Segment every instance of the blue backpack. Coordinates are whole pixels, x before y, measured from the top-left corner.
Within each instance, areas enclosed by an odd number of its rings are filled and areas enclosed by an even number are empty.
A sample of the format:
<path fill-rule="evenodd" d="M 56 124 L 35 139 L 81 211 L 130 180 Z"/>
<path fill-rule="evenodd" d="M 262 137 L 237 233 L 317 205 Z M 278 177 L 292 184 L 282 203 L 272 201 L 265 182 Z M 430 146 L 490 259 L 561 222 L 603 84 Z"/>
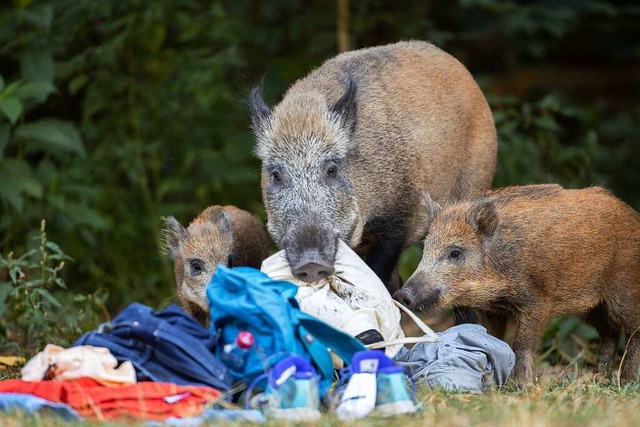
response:
<path fill-rule="evenodd" d="M 245 380 L 249 383 L 262 374 L 268 372 L 273 365 L 283 358 L 292 354 L 297 355 L 314 364 L 320 377 L 321 390 L 327 391 L 333 377 L 333 362 L 329 349 L 346 362 L 350 362 L 353 354 L 366 348 L 360 341 L 312 316 L 301 311 L 295 298 L 298 288 L 295 284 L 284 281 L 273 280 L 259 270 L 247 267 L 228 268 L 220 264 L 206 289 L 210 307 L 211 323 L 211 332 L 219 336 L 215 354 L 229 369 L 229 373 L 237 380 Z M 247 350 L 234 348 L 238 336 L 243 330 L 253 334 L 254 342 Z"/>

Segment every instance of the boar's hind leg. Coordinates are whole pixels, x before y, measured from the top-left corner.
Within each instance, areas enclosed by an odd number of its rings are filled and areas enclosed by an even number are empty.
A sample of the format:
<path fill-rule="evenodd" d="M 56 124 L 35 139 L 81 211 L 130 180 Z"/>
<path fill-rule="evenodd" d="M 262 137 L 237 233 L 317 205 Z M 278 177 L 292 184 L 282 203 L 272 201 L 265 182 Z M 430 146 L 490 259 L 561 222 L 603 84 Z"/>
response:
<path fill-rule="evenodd" d="M 640 373 L 637 371 L 640 366 L 640 324 L 633 329 L 629 331 L 627 336 L 628 342 L 627 341 L 626 351 L 621 372 L 621 379 L 626 382 L 640 379 Z"/>
<path fill-rule="evenodd" d="M 597 329 L 601 340 L 598 356 L 598 372 L 604 375 L 610 375 L 615 355 L 617 345 L 620 334 L 619 327 L 615 325 L 610 317 L 607 313 L 605 306 L 602 304 L 597 306 L 585 315 L 585 320 Z"/>
<path fill-rule="evenodd" d="M 621 379 L 626 382 L 629 381 L 634 381 L 639 379 L 639 375 L 638 368 L 640 364 L 640 336 L 636 333 L 629 341 L 627 345 L 627 351 L 622 368 Z"/>

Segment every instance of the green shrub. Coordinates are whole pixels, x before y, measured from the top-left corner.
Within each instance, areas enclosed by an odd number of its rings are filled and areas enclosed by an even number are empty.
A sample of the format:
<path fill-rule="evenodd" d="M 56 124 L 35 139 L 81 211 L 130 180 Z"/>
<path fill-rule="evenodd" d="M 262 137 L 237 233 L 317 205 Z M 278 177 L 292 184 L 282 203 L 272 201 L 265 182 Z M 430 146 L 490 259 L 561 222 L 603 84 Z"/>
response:
<path fill-rule="evenodd" d="M 44 219 L 41 224 L 40 234 L 33 239 L 39 244 L 16 258 L 11 251 L 6 257 L 0 255 L 0 327 L 0 349 L 21 354 L 30 355 L 39 350 L 48 343 L 53 343 L 63 346 L 68 346 L 84 331 L 93 327 L 107 314 L 104 304 L 108 296 L 107 292 L 99 289 L 88 295 L 78 294 L 69 290 L 60 275 L 67 262 L 72 261 L 57 244 L 47 239 Z"/>

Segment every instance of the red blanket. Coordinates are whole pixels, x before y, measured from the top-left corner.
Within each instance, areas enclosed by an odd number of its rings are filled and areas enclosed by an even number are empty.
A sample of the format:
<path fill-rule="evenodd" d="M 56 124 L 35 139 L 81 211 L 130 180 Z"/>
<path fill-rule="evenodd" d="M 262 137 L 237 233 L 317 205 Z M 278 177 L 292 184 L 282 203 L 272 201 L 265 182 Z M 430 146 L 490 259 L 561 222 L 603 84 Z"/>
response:
<path fill-rule="evenodd" d="M 66 403 L 83 416 L 101 420 L 111 420 L 123 418 L 161 420 L 171 417 L 183 417 L 201 415 L 204 405 L 219 398 L 221 392 L 212 388 L 201 386 L 181 386 L 169 383 L 145 382 L 117 387 L 105 387 L 91 378 L 82 378 L 77 380 L 29 382 L 21 380 L 12 380 L 0 381 L 0 393 L 27 393 L 55 402 Z"/>

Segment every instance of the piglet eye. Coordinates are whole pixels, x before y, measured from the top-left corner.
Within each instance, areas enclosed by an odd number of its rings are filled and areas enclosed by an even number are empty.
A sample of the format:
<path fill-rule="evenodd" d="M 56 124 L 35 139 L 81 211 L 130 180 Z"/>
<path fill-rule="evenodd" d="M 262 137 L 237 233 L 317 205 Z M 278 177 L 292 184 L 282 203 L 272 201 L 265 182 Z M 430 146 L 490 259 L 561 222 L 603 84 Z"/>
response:
<path fill-rule="evenodd" d="M 449 254 L 449 258 L 455 260 L 459 260 L 462 256 L 462 251 L 459 249 L 452 249 Z"/>
<path fill-rule="evenodd" d="M 201 261 L 203 260 L 196 259 L 192 259 L 189 264 L 190 268 L 190 276 L 192 277 L 196 277 L 203 273 L 205 271 L 205 267 L 203 262 Z"/>
<path fill-rule="evenodd" d="M 337 174 L 337 166 L 335 165 L 331 165 L 327 170 L 327 176 L 331 178 L 335 178 Z"/>
<path fill-rule="evenodd" d="M 275 182 L 279 182 L 281 181 L 281 177 L 280 172 L 276 170 L 277 171 L 273 171 L 271 174 L 272 177 Z"/>
<path fill-rule="evenodd" d="M 227 267 L 231 268 L 233 265 L 234 258 L 233 254 L 231 254 L 228 256 L 227 263 Z"/>

